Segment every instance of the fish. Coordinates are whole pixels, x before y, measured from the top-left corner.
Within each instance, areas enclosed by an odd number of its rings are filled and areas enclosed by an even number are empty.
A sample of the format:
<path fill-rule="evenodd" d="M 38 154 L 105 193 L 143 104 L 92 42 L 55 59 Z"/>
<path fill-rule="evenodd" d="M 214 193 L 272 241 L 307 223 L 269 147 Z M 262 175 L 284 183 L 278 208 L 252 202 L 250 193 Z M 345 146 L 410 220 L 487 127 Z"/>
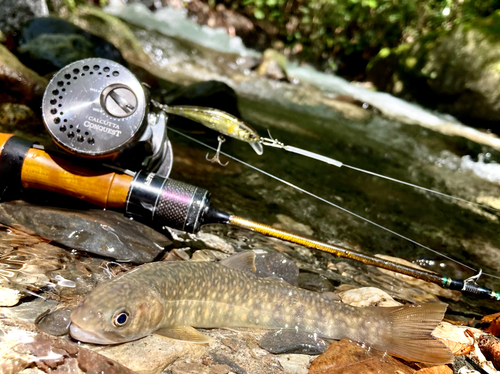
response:
<path fill-rule="evenodd" d="M 263 146 L 260 142 L 261 138 L 257 131 L 252 128 L 244 122 L 236 117 L 226 112 L 213 108 L 194 106 L 167 106 L 158 103 L 163 111 L 168 113 L 184 117 L 202 124 L 205 126 L 222 134 L 248 143 L 258 155 L 263 155 Z"/>
<path fill-rule="evenodd" d="M 453 354 L 445 345 L 432 337 L 431 333 L 444 316 L 447 305 L 443 303 L 434 303 L 393 307 L 356 307 L 344 304 L 322 294 L 303 289 L 272 279 L 258 277 L 252 272 L 255 255 L 250 252 L 243 255 L 230 257 L 218 263 L 184 261 L 156 262 L 142 265 L 127 273 L 97 286 L 83 302 L 72 311 L 70 333 L 74 339 L 95 344 L 115 344 L 136 340 L 151 334 L 156 334 L 167 338 L 198 343 L 209 343 L 212 339 L 194 328 L 251 328 L 275 330 L 290 329 L 316 334 L 319 338 L 332 339 L 347 338 L 410 361 L 418 361 L 430 364 L 442 364 L 453 362 Z"/>

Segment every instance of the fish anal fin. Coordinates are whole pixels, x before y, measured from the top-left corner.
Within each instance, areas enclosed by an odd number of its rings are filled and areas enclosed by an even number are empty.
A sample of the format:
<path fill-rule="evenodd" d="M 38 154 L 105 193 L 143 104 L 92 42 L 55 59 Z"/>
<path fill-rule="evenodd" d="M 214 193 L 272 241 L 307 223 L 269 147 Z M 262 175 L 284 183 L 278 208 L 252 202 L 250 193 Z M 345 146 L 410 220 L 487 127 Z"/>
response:
<path fill-rule="evenodd" d="M 190 326 L 174 326 L 172 327 L 159 329 L 154 333 L 166 338 L 182 341 L 194 343 L 199 343 L 203 344 L 205 343 L 209 343 L 214 339 L 200 332 L 194 328 Z"/>
<path fill-rule="evenodd" d="M 393 355 L 409 361 L 417 361 L 432 364 L 444 364 L 453 362 L 454 357 L 451 351 L 441 342 L 432 337 L 432 332 L 442 319 L 446 310 L 447 304 L 441 303 L 431 303 L 419 305 L 408 305 L 404 306 L 383 308 L 392 325 L 392 338 L 381 347 L 373 347 L 380 350 L 384 350 Z"/>
<path fill-rule="evenodd" d="M 256 270 L 255 261 L 256 256 L 254 251 L 244 251 L 233 255 L 227 258 L 220 261 L 220 264 L 229 267 L 255 274 Z"/>

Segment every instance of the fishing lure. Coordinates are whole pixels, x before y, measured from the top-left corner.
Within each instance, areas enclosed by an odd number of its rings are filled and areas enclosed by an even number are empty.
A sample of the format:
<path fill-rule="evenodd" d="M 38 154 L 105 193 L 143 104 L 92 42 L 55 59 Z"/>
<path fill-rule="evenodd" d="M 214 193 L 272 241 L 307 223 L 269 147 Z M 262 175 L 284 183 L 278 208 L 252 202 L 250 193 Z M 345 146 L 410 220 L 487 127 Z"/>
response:
<path fill-rule="evenodd" d="M 152 100 L 153 105 L 168 113 L 188 118 L 220 133 L 245 142 L 249 144 L 259 156 L 263 154 L 263 146 L 267 146 L 282 149 L 288 152 L 294 153 L 338 167 L 343 167 L 405 185 L 455 200 L 467 203 L 490 210 L 500 212 L 498 209 L 482 204 L 407 182 L 367 170 L 355 167 L 344 163 L 338 160 L 328 157 L 290 145 L 286 145 L 273 137 L 269 134 L 269 137 L 261 137 L 253 128 L 234 116 L 226 112 L 212 108 L 193 106 L 168 106 Z M 207 160 L 225 166 L 228 164 L 220 162 L 221 147 L 225 139 L 223 136 L 218 136 L 218 145 L 215 155 L 209 159 L 207 153 Z"/>

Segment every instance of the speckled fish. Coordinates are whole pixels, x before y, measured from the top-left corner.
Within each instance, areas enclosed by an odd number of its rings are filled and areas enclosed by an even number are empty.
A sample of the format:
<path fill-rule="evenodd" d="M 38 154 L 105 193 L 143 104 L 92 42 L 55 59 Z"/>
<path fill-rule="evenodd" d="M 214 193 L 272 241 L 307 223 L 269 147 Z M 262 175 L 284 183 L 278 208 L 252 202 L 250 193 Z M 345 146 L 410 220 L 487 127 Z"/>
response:
<path fill-rule="evenodd" d="M 331 339 L 348 338 L 374 348 L 409 360 L 437 364 L 453 362 L 453 355 L 442 343 L 432 338 L 431 332 L 442 319 L 447 305 L 440 303 L 385 308 L 379 307 L 360 308 L 342 304 L 320 294 L 302 289 L 274 280 L 257 277 L 253 274 L 242 270 L 244 263 L 251 264 L 254 256 L 237 257 L 238 263 L 230 257 L 224 264 L 185 261 L 159 262 L 142 265 L 122 276 L 99 285 L 71 314 L 71 334 L 74 339 L 97 344 L 113 344 L 135 340 L 150 334 L 158 334 L 173 339 L 207 344 L 212 339 L 193 328 L 231 328 L 294 329 L 316 334 L 320 337 Z"/>
<path fill-rule="evenodd" d="M 258 155 L 263 155 L 263 145 L 259 142 L 260 138 L 258 133 L 244 122 L 228 113 L 217 109 L 204 107 L 192 106 L 169 106 L 161 105 L 161 109 L 168 113 L 184 117 L 200 123 L 209 128 L 219 132 L 220 133 L 248 143 L 249 143 Z"/>

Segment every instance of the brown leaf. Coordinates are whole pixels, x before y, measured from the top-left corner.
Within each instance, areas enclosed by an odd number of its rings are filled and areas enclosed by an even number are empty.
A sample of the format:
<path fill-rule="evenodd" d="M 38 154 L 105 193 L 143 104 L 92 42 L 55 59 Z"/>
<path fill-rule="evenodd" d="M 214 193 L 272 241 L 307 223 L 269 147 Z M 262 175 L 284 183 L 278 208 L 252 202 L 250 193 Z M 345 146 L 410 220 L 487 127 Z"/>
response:
<path fill-rule="evenodd" d="M 453 371 L 450 367 L 446 365 L 439 365 L 441 366 L 436 366 L 425 368 L 423 368 L 417 371 L 416 374 L 453 374 Z"/>
<path fill-rule="evenodd" d="M 370 374 L 380 373 L 389 374 L 410 374 L 415 373 L 415 370 L 405 365 L 401 362 L 382 352 L 374 350 L 369 350 L 347 339 L 333 342 L 330 346 L 329 349 L 313 361 L 309 370 L 309 374 L 361 374 L 359 373 Z"/>
<path fill-rule="evenodd" d="M 494 336 L 488 335 L 484 335 L 479 338 L 478 345 L 484 355 L 486 359 L 492 362 L 496 369 L 500 369 L 500 340 Z"/>

